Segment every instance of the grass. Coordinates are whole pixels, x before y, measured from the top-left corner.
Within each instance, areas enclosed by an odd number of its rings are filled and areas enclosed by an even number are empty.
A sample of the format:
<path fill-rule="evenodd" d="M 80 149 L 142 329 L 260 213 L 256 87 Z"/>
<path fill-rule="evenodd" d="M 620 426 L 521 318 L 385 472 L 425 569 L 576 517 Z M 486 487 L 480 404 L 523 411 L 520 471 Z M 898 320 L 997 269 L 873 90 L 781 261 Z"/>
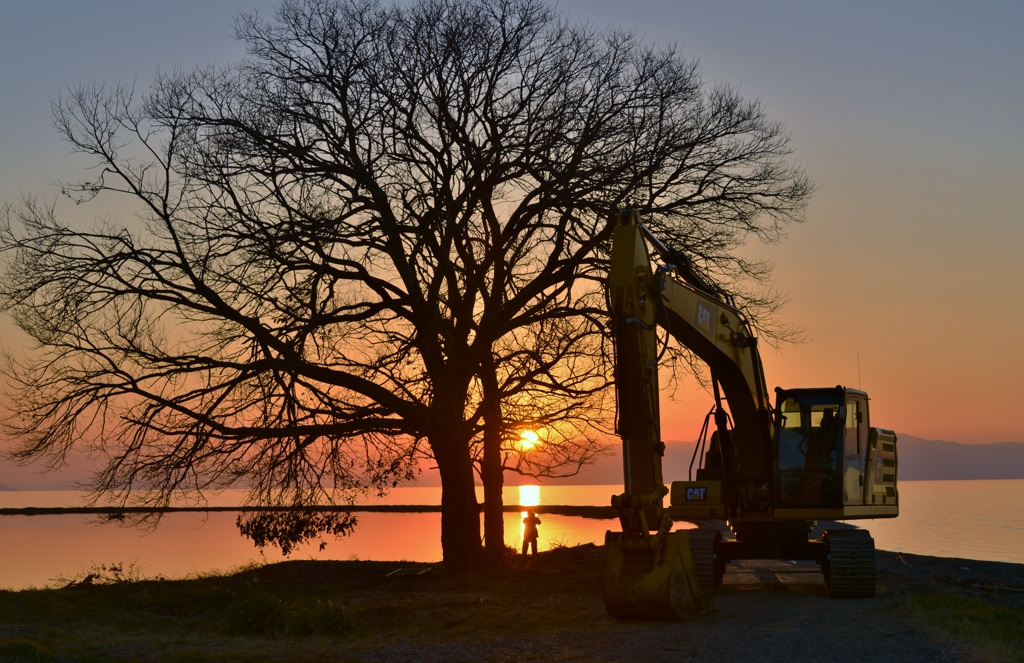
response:
<path fill-rule="evenodd" d="M 226 630 L 239 635 L 308 637 L 313 635 L 343 637 L 351 631 L 355 625 L 345 605 L 331 600 L 319 599 L 304 601 L 300 599 L 284 600 L 263 588 L 255 580 L 247 583 L 244 592 L 222 612 Z"/>
<path fill-rule="evenodd" d="M 346 637 L 355 625 L 346 606 L 311 589 L 280 586 L 264 587 L 254 579 L 242 584 L 210 580 L 196 580 L 164 583 L 141 582 L 130 585 L 82 587 L 69 590 L 42 590 L 0 594 L 0 623 L 19 625 L 17 637 L 5 639 L 0 634 L 0 661 L 41 660 L 195 660 L 201 658 L 223 660 L 296 660 L 324 649 L 331 639 Z M 296 652 L 290 640 L 303 638 L 302 652 Z"/>
<path fill-rule="evenodd" d="M 421 646 L 433 643 L 472 642 L 522 633 L 541 634 L 567 629 L 582 618 L 605 618 L 600 596 L 601 551 L 593 547 L 564 548 L 527 560 L 516 558 L 511 567 L 492 574 L 447 576 L 435 569 L 424 575 L 384 576 L 397 567 L 423 569 L 425 564 L 384 562 L 329 562 L 295 561 L 242 570 L 234 575 L 171 581 L 141 579 L 120 565 L 106 565 L 62 583 L 63 588 L 0 591 L 0 661 L 225 661 L 360 660 L 389 642 Z"/>
<path fill-rule="evenodd" d="M 1018 608 L 996 604 L 976 598 L 948 593 L 921 593 L 908 595 L 905 600 L 911 614 L 919 621 L 935 632 L 966 643 L 974 648 L 980 659 L 991 661 L 1024 661 L 1024 611 Z"/>

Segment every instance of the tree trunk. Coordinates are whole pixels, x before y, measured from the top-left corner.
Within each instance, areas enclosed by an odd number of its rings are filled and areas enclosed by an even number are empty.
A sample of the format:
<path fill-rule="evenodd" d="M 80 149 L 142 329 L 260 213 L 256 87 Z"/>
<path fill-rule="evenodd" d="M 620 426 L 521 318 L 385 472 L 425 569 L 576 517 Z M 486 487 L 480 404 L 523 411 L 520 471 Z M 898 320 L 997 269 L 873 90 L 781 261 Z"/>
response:
<path fill-rule="evenodd" d="M 468 441 L 462 430 L 461 419 L 446 419 L 458 423 L 439 426 L 429 439 L 437 463 L 442 485 L 441 541 L 445 571 L 458 573 L 479 569 L 482 562 L 482 551 L 480 531 L 480 510 L 476 497 L 473 466 L 470 458 Z"/>
<path fill-rule="evenodd" d="M 500 561 L 505 551 L 504 532 L 503 493 L 503 472 L 501 460 L 500 437 L 496 440 L 489 440 L 485 431 L 482 479 L 484 487 L 484 536 L 487 557 L 494 561 Z"/>
<path fill-rule="evenodd" d="M 501 405 L 496 377 L 492 366 L 481 366 L 484 403 L 484 423 L 483 454 L 481 474 L 484 490 L 484 536 L 486 557 L 492 561 L 500 561 L 505 553 L 503 502 L 503 468 L 501 447 L 503 428 Z"/>

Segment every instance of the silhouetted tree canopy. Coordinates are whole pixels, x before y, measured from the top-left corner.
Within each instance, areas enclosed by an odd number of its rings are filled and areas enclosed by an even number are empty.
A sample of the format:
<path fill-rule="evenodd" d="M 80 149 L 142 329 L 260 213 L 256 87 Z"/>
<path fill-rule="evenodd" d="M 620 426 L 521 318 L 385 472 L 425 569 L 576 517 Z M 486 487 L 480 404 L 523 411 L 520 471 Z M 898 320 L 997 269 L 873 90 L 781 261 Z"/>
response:
<path fill-rule="evenodd" d="M 420 458 L 433 457 L 442 479 L 442 543 L 446 567 L 471 569 L 481 558 L 479 508 L 474 489 L 474 462 L 485 480 L 489 540 L 500 537 L 500 494 L 503 469 L 543 476 L 574 471 L 600 451 L 614 421 L 603 291 L 610 220 L 622 206 L 640 207 L 665 241 L 694 255 L 698 268 L 735 296 L 769 337 L 789 333 L 771 318 L 780 300 L 768 286 L 769 265 L 738 258 L 735 250 L 751 239 L 772 243 L 802 214 L 812 186 L 798 167 L 787 164 L 788 137 L 783 127 L 727 86 L 705 86 L 696 62 L 622 32 L 572 23 L 538 0 L 423 0 L 395 6 L 360 0 L 285 0 L 270 21 L 254 13 L 239 18 L 235 29 L 248 54 L 237 66 L 158 74 L 149 92 L 138 97 L 130 86 L 79 85 L 53 101 L 54 122 L 74 150 L 95 159 L 94 179 L 64 188 L 79 201 L 126 195 L 140 207 L 139 219 L 74 228 L 60 220 L 53 205 L 30 199 L 5 207 L 0 247 L 5 255 L 2 306 L 38 345 L 27 359 L 8 362 L 10 431 L 17 439 L 16 457 L 58 459 L 74 446 L 94 450 L 106 461 L 92 486 L 130 499 L 164 504 L 176 494 L 244 484 L 253 504 L 337 504 L 412 478 Z M 259 521 L 262 534 L 348 527 L 309 518 L 294 527 Z M 515 442 L 524 428 L 541 431 L 541 445 L 526 451 Z"/>

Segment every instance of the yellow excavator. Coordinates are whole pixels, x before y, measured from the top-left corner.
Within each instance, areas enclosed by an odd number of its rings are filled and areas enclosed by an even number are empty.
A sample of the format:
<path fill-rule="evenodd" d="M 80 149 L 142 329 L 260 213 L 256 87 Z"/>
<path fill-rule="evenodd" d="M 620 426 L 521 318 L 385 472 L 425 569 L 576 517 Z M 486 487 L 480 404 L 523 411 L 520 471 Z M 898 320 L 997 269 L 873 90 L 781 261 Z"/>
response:
<path fill-rule="evenodd" d="M 727 564 L 733 560 L 811 560 L 820 563 L 828 590 L 833 597 L 873 597 L 875 589 L 875 543 L 865 529 L 831 528 L 819 539 L 809 538 L 817 521 L 897 517 L 898 511 L 896 435 L 890 430 L 870 427 L 868 394 L 848 387 L 775 389 L 775 407 L 771 406 L 755 334 L 729 295 L 699 274 L 686 254 L 666 247 L 641 221 L 637 210 L 623 210 L 615 221 L 608 286 L 609 311 L 615 348 L 615 376 L 618 408 L 617 431 L 623 443 L 624 493 L 611 497 L 623 531 L 607 533 L 603 594 L 608 613 L 617 618 L 691 619 L 710 606 L 710 591 L 720 584 Z M 714 401 L 695 448 L 688 479 L 664 485 L 661 461 L 666 448 L 660 437 L 658 363 L 665 349 L 658 346 L 658 327 L 709 365 Z M 725 541 L 718 526 L 672 531 L 675 520 L 701 523 L 724 519 L 734 536 Z M 652 269 L 648 245 L 659 255 L 661 264 Z"/>

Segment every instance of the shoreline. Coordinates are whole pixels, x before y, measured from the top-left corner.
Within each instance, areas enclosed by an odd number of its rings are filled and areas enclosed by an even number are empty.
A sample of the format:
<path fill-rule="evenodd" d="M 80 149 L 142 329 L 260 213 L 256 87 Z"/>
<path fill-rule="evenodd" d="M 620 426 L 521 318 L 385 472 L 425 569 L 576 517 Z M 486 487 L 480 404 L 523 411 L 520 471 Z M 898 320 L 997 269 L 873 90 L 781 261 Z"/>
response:
<path fill-rule="evenodd" d="M 130 506 L 126 507 L 14 507 L 0 508 L 0 516 L 75 515 L 103 515 L 115 518 L 122 515 L 139 515 L 172 513 L 239 512 L 335 512 L 424 513 L 441 513 L 441 505 L 347 505 L 314 507 L 296 506 L 228 506 L 163 507 Z M 618 512 L 611 506 L 536 505 L 528 506 L 503 504 L 502 512 L 511 513 L 532 510 L 537 513 L 607 520 L 618 519 Z M 481 514 L 485 504 L 480 504 Z"/>
<path fill-rule="evenodd" d="M 1000 594 L 1020 602 L 1020 607 L 1024 610 L 1024 563 L 956 557 L 946 557 L 876 549 L 876 571 L 879 576 L 898 576 L 914 583 L 922 583 L 976 593 Z M 338 565 L 353 566 L 429 569 L 443 575 L 443 562 L 430 562 L 399 560 L 351 559 L 347 560 L 317 559 L 287 559 L 262 563 L 251 562 L 232 569 L 220 570 L 177 577 L 136 575 L 129 579 L 119 579 L 111 584 L 130 582 L 184 583 L 197 580 L 225 580 L 266 569 L 284 568 L 295 564 L 319 566 L 326 568 Z M 603 544 L 583 543 L 569 546 L 560 546 L 531 556 L 523 557 L 510 547 L 513 565 L 535 559 L 570 554 L 599 551 L 603 560 Z M 775 563 L 814 568 L 817 564 L 810 561 L 748 560 L 754 566 Z M 51 586 L 10 589 L 0 586 L 0 594 L 39 591 L 54 591 L 67 588 Z M 746 561 L 737 561 L 729 564 L 742 567 Z M 468 578 L 479 572 L 486 574 L 489 570 L 470 573 Z M 123 566 L 119 562 L 111 566 Z M 89 575 L 84 571 L 79 575 Z"/>

